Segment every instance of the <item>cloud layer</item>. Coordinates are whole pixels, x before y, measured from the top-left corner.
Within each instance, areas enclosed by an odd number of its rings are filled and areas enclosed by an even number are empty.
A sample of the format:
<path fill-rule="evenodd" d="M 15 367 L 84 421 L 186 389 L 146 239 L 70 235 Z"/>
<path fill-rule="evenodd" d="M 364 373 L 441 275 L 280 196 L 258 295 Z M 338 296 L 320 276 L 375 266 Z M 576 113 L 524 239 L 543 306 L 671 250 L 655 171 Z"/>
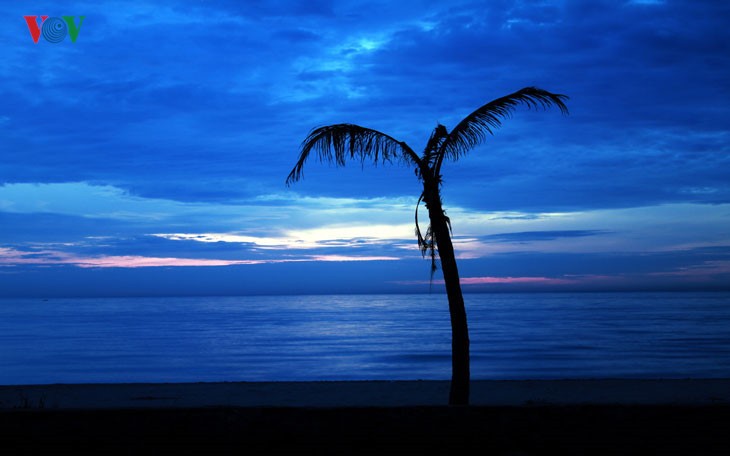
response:
<path fill-rule="evenodd" d="M 720 287 L 728 282 L 730 133 L 726 119 L 730 117 L 730 6 L 714 1 L 499 1 L 491 2 L 157 2 L 6 3 L 0 9 L 7 26 L 2 28 L 0 132 L 0 283 L 7 294 L 25 294 L 30 285 L 65 276 L 83 294 L 85 273 L 106 271 L 114 293 L 132 292 L 118 269 L 213 270 L 235 282 L 233 272 L 253 268 L 287 279 L 292 286 L 269 285 L 270 292 L 363 290 L 428 290 L 428 263 L 418 261 L 412 222 L 419 185 L 412 171 L 394 164 L 375 167 L 351 162 L 341 169 L 311 161 L 303 181 L 288 189 L 283 182 L 296 160 L 300 142 L 312 127 L 346 121 L 382 130 L 420 150 L 437 122 L 450 127 L 485 102 L 531 84 L 569 96 L 570 115 L 521 109 L 483 144 L 461 160 L 444 166 L 444 202 L 452 223 L 467 288 L 538 287 L 654 288 L 665 286 Z M 33 43 L 23 15 L 86 15 L 76 42 Z M 199 284 L 199 291 L 267 292 L 262 275 L 254 287 Z M 337 285 L 317 278 L 302 265 L 316 265 L 331 275 L 339 267 Z M 73 293 L 73 286 L 48 285 L 48 293 Z M 360 287 L 361 280 L 372 280 L 373 287 Z"/>

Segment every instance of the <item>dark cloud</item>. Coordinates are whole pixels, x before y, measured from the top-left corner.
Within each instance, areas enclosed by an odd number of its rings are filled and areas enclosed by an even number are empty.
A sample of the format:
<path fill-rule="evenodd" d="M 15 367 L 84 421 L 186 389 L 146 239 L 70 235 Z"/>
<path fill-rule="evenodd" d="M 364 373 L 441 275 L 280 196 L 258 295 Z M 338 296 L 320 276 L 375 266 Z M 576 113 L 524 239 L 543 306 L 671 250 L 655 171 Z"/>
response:
<path fill-rule="evenodd" d="M 728 166 L 727 131 L 724 121 L 728 95 L 728 7 L 716 2 L 668 2 L 660 4 L 489 2 L 440 5 L 334 3 L 281 4 L 264 2 L 242 5 L 225 2 L 194 7 L 172 4 L 168 15 L 119 22 L 113 9 L 92 6 L 76 47 L 35 45 L 17 37 L 12 40 L 15 69 L 35 50 L 43 54 L 30 71 L 14 71 L 2 90 L 8 153 L 0 169 L 2 182 L 52 182 L 80 180 L 113 183 L 141 195 L 196 201 L 236 199 L 253 196 L 256 191 L 241 183 L 242 178 L 265 190 L 279 189 L 307 130 L 323 123 L 356 122 L 382 129 L 420 149 L 437 121 L 450 126 L 483 102 L 530 84 L 570 95 L 571 117 L 564 119 L 554 113 L 519 112 L 483 147 L 466 158 L 468 171 L 459 173 L 453 193 L 458 204 L 486 209 L 530 209 L 621 207 L 681 201 L 722 203 L 730 198 L 720 170 Z M 308 191 L 326 195 L 360 195 L 373 192 L 366 180 L 332 177 L 328 182 L 309 184 Z M 378 175 L 383 194 L 410 193 L 407 181 Z M 475 183 L 488 193 L 484 199 L 468 189 Z M 712 187 L 715 192 L 694 193 L 686 189 Z M 362 48 L 362 40 L 371 40 L 372 48 Z"/>
<path fill-rule="evenodd" d="M 606 231 L 596 230 L 563 230 L 561 231 L 539 231 L 519 232 L 505 233 L 483 236 L 481 239 L 492 242 L 503 242 L 516 243 L 536 241 L 545 241 L 566 238 L 586 237 L 599 235 L 608 233 Z"/>
<path fill-rule="evenodd" d="M 143 234 L 148 229 L 133 223 L 122 221 L 112 221 L 101 218 L 87 218 L 67 215 L 38 213 L 30 214 L 21 214 L 9 213 L 0 211 L 0 244 L 11 242 L 17 244 L 51 242 L 49 243 L 78 242 L 88 237 L 117 235 L 121 233 L 128 235 Z"/>

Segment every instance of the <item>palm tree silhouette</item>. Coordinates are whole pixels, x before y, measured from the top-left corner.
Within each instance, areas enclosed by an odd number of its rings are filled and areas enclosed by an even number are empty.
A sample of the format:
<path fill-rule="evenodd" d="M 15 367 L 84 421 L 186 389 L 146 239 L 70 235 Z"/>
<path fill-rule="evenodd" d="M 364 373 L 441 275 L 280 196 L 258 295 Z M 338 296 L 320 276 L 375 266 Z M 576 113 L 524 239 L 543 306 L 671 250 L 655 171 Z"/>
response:
<path fill-rule="evenodd" d="M 286 179 L 287 187 L 302 178 L 304 164 L 312 152 L 316 153 L 321 161 L 333 162 L 342 167 L 348 158 L 386 162 L 399 161 L 414 167 L 416 175 L 424 187 L 416 205 L 415 218 L 417 240 L 423 256 L 431 255 L 431 277 L 436 270 L 436 253 L 440 260 L 448 299 L 452 333 L 452 376 L 449 400 L 450 405 L 468 405 L 469 399 L 470 364 L 467 319 L 451 236 L 451 224 L 442 206 L 441 191 L 441 167 L 445 159 L 456 160 L 481 143 L 501 124 L 502 119 L 509 118 L 516 106 L 522 104 L 530 108 L 557 106 L 564 115 L 569 112 L 563 101 L 567 96 L 548 92 L 534 87 L 528 87 L 494 100 L 482 106 L 467 116 L 450 132 L 441 124 L 434 129 L 420 158 L 407 144 L 382 132 L 352 124 L 338 124 L 320 127 L 312 130 L 302 143 L 299 159 Z M 420 230 L 418 219 L 418 207 L 424 202 L 428 212 L 430 224 L 425 233 Z"/>

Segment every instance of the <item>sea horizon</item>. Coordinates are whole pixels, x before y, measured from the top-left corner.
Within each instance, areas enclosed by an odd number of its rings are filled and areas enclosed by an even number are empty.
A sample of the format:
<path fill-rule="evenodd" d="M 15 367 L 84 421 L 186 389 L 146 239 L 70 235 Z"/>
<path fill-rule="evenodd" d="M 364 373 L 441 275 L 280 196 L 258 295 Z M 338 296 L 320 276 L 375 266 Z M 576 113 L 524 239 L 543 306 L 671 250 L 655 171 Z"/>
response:
<path fill-rule="evenodd" d="M 196 382 L 243 381 L 440 380 L 450 379 L 450 326 L 446 296 L 435 294 L 252 296 L 236 297 L 60 298 L 0 298 L 0 360 L 5 368 L 0 373 L 0 384 Z M 465 295 L 471 338 L 472 380 L 600 378 L 730 378 L 730 337 L 724 329 L 730 324 L 730 292 L 687 292 L 471 293 Z"/>
<path fill-rule="evenodd" d="M 407 290 L 399 292 L 388 291 L 376 292 L 315 292 L 291 293 L 287 292 L 279 293 L 270 292 L 260 293 L 234 293 L 230 294 L 200 293 L 189 293 L 177 294 L 173 293 L 155 294 L 106 294 L 80 295 L 76 294 L 48 296 L 44 295 L 32 295 L 0 296 L 0 300 L 25 299 L 74 299 L 155 298 L 204 298 L 271 297 L 324 296 L 368 296 L 391 295 L 395 296 L 404 295 L 440 295 L 446 297 L 446 292 L 445 290 L 415 292 Z M 650 288 L 590 289 L 557 289 L 551 288 L 519 289 L 498 289 L 477 291 L 471 290 L 462 290 L 463 296 L 472 295 L 531 294 L 591 294 L 595 293 L 606 294 L 649 293 L 730 293 L 730 288 L 724 287 L 710 288 L 704 287 L 690 288 L 684 287 L 676 289 L 662 287 Z"/>

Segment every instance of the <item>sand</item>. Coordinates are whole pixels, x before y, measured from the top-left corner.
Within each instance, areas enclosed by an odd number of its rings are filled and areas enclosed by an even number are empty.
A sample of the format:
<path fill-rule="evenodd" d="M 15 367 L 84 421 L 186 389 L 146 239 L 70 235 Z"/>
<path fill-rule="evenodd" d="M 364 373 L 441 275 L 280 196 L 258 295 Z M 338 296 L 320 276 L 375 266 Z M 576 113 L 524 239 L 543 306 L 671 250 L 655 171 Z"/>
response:
<path fill-rule="evenodd" d="M 0 454 L 326 454 L 424 454 L 433 449 L 443 454 L 463 453 L 506 455 L 569 454 L 583 455 L 604 454 L 730 454 L 730 379 L 694 379 L 686 380 L 563 380 L 541 381 L 477 381 L 472 384 L 472 405 L 467 407 L 445 407 L 449 382 L 417 381 L 222 383 L 81 385 L 0 386 Z"/>
<path fill-rule="evenodd" d="M 132 408 L 267 407 L 372 407 L 437 406 L 446 405 L 450 383 L 446 381 L 334 381 L 330 382 L 247 382 L 128 384 L 71 384 L 20 386 L 0 386 L 0 410 L 15 409 L 109 409 Z M 471 385 L 471 404 L 482 406 L 572 405 L 590 404 L 597 405 L 697 405 L 730 404 L 730 379 L 597 379 L 586 380 L 473 381 Z"/>

